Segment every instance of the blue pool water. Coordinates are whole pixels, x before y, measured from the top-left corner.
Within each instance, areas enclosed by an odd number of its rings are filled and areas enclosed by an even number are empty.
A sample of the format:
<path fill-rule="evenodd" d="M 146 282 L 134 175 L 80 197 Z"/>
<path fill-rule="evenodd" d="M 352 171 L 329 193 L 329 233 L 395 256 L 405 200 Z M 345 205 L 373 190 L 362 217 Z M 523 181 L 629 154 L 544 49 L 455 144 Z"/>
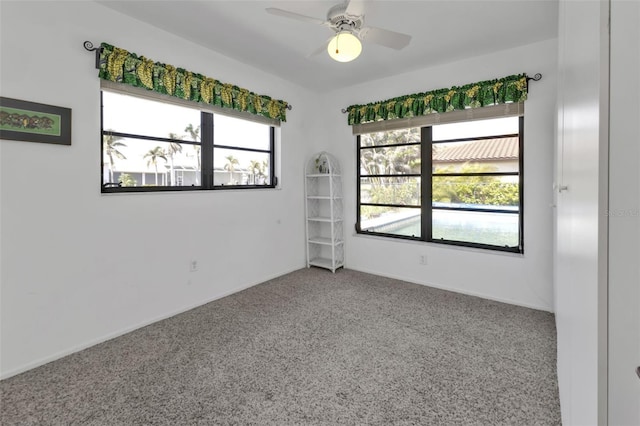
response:
<path fill-rule="evenodd" d="M 442 210 L 433 210 L 433 240 L 442 239 L 457 241 L 471 242 L 501 246 L 518 246 L 519 240 L 518 213 L 511 214 Z M 408 236 L 420 236 L 420 216 L 418 215 L 367 228 L 371 231 Z"/>

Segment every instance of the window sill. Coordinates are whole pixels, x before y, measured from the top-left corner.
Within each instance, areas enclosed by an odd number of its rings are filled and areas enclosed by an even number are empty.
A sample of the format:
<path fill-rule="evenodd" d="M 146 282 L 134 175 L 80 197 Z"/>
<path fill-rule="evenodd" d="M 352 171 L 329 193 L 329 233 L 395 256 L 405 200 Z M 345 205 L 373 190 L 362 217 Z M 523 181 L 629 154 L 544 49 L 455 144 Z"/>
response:
<path fill-rule="evenodd" d="M 353 232 L 351 236 L 358 238 L 371 239 L 379 241 L 383 241 L 393 243 L 418 245 L 422 247 L 436 248 L 441 249 L 463 251 L 470 252 L 479 254 L 504 256 L 516 258 L 525 258 L 524 253 L 520 253 L 505 251 L 482 248 L 463 246 L 450 244 L 427 242 L 419 240 L 389 237 L 372 234 L 369 234 Z"/>
<path fill-rule="evenodd" d="M 282 186 L 278 185 L 279 186 L 249 187 L 245 188 L 241 187 L 231 187 L 211 189 L 199 188 L 198 189 L 186 187 L 183 189 L 173 189 L 157 188 L 140 190 L 138 189 L 124 190 L 120 189 L 114 190 L 101 190 L 101 195 L 105 195 L 109 196 L 114 195 L 131 195 L 154 194 L 180 194 L 211 193 L 222 192 L 226 193 L 231 192 L 251 192 L 271 190 L 282 190 Z"/>

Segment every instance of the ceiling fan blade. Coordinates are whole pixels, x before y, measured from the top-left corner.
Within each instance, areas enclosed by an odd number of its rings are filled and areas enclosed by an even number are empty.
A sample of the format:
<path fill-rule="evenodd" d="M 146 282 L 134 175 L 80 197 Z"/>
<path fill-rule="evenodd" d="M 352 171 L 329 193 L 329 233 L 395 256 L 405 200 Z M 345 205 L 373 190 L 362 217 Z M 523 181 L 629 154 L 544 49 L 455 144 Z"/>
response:
<path fill-rule="evenodd" d="M 294 19 L 301 21 L 318 25 L 326 25 L 327 23 L 326 21 L 321 19 L 315 18 L 284 10 L 276 8 L 265 8 L 266 12 L 273 15 Z"/>
<path fill-rule="evenodd" d="M 328 39 L 319 47 L 306 56 L 309 58 L 316 56 L 321 53 L 324 52 L 326 52 L 328 44 L 333 37 L 333 36 Z"/>
<path fill-rule="evenodd" d="M 360 16 L 364 15 L 364 1 L 360 0 L 350 0 L 352 1 L 347 1 L 346 10 L 345 9 L 345 14 L 352 16 Z"/>
<path fill-rule="evenodd" d="M 359 36 L 364 41 L 373 43 L 398 50 L 402 49 L 408 45 L 411 39 L 409 35 L 375 27 L 363 27 L 359 32 Z"/>

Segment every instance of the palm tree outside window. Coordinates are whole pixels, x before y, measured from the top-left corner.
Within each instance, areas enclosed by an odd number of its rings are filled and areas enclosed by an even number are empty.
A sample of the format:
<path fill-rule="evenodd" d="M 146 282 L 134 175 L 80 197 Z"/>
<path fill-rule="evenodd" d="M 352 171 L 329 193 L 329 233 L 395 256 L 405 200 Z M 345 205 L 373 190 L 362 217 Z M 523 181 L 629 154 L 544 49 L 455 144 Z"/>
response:
<path fill-rule="evenodd" d="M 103 137 L 103 143 L 104 153 L 109 161 L 109 182 L 115 182 L 114 177 L 115 162 L 115 158 L 120 159 L 126 160 L 126 156 L 118 149 L 126 148 L 128 146 L 120 141 L 124 138 L 110 134 L 108 129 L 107 133 Z"/>
<path fill-rule="evenodd" d="M 158 160 L 161 159 L 167 162 L 167 158 L 164 151 L 160 146 L 156 146 L 156 147 L 148 151 L 143 157 L 143 158 L 147 159 L 147 166 L 153 165 L 155 173 L 155 185 L 158 186 Z"/>

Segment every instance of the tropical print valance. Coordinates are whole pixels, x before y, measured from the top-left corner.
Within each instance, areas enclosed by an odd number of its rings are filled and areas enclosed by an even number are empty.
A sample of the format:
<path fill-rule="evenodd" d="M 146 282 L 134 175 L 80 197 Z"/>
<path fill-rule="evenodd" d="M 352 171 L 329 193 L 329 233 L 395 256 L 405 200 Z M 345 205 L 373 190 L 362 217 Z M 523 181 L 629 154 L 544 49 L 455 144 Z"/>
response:
<path fill-rule="evenodd" d="M 103 42 L 101 48 L 99 70 L 99 77 L 103 79 L 126 84 L 137 87 L 142 87 L 159 93 L 177 97 L 183 99 L 246 112 L 286 122 L 287 101 L 276 100 L 264 95 L 259 95 L 231 84 L 226 84 L 212 78 L 203 75 L 170 65 L 159 63 Z"/>
<path fill-rule="evenodd" d="M 521 74 L 460 86 L 403 96 L 383 101 L 375 102 L 364 105 L 352 105 L 347 108 L 349 125 L 360 124 L 377 121 L 411 117 L 486 106 L 511 102 L 521 102 L 527 99 L 527 74 Z"/>

